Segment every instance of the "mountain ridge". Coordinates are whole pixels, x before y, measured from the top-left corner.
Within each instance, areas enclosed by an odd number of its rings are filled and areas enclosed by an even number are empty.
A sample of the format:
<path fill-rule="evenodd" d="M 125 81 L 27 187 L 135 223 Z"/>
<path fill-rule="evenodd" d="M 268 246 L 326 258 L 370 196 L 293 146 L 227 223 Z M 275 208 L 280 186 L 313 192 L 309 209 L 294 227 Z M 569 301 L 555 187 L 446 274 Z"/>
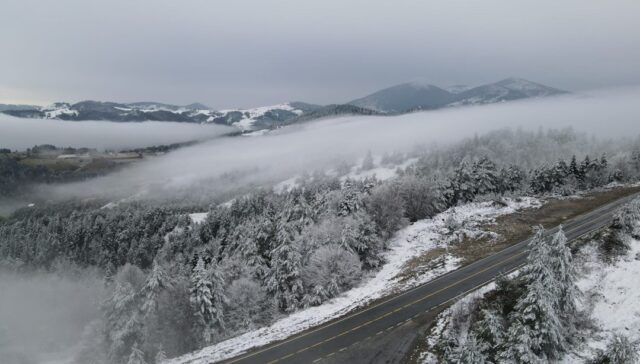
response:
<path fill-rule="evenodd" d="M 243 132 L 277 128 L 286 125 L 340 115 L 392 115 L 423 110 L 431 110 L 443 108 L 494 103 L 528 98 L 543 97 L 567 93 L 562 90 L 519 78 L 510 77 L 493 83 L 472 87 L 464 85 L 456 85 L 444 88 L 424 82 L 408 82 L 388 87 L 343 104 L 319 105 L 296 101 L 252 108 L 216 110 L 197 102 L 182 106 L 151 101 L 123 103 L 87 100 L 74 103 L 58 102 L 46 107 L 27 105 L 8 105 L 0 104 L 0 112 L 17 117 L 67 120 L 72 121 L 99 120 L 122 122 L 165 121 L 203 123 L 210 123 L 235 126 Z"/>

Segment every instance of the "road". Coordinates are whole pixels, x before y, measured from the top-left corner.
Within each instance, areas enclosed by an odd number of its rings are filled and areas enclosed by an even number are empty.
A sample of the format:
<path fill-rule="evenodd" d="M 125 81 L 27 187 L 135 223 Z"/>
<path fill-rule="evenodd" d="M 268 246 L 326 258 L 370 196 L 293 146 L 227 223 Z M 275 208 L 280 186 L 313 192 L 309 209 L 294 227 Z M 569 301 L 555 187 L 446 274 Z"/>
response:
<path fill-rule="evenodd" d="M 455 299 L 492 281 L 499 275 L 515 270 L 526 261 L 528 239 L 509 247 L 495 254 L 479 260 L 424 284 L 386 299 L 327 323 L 293 336 L 287 339 L 222 362 L 227 364 L 270 363 L 314 363 L 346 350 L 349 346 L 376 335 L 381 335 L 415 318 L 450 302 Z M 567 239 L 573 240 L 607 225 L 611 220 L 616 209 L 639 195 L 631 195 L 608 204 L 590 212 L 567 221 L 563 226 Z M 548 235 L 556 232 L 558 227 L 548 230 Z"/>

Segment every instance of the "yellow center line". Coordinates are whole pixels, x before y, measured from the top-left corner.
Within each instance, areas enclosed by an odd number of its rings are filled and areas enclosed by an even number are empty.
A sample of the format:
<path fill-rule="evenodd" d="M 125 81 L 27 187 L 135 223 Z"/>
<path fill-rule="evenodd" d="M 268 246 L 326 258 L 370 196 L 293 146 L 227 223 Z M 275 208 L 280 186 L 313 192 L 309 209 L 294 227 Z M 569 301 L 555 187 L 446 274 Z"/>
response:
<path fill-rule="evenodd" d="M 524 254 L 527 251 L 523 251 L 510 256 L 503 260 L 490 266 L 486 267 L 481 270 L 469 275 L 464 278 L 442 288 L 436 291 L 430 293 L 399 308 L 391 312 L 388 312 L 364 323 L 358 326 L 342 332 L 323 341 L 325 343 L 334 340 L 351 332 L 355 331 L 364 326 L 369 325 L 386 317 L 392 314 L 422 301 L 435 295 L 451 288 L 493 268 Z M 299 350 L 297 353 L 301 353 L 318 345 L 312 345 Z M 290 357 L 292 353 L 284 357 L 276 360 L 278 361 Z"/>
<path fill-rule="evenodd" d="M 525 250 L 512 255 L 501 261 L 485 268 L 438 290 L 430 293 L 422 297 L 384 314 L 355 327 L 322 341 L 321 343 L 325 343 L 336 339 L 349 333 L 380 320 L 392 314 L 400 311 L 425 300 L 435 295 L 451 288 L 476 276 L 515 258 L 528 252 Z M 566 231 L 570 232 L 593 223 L 602 218 L 596 218 L 596 219 L 579 224 Z M 296 352 L 296 354 L 306 351 L 316 346 L 321 342 L 301 349 Z M 294 354 L 290 354 L 277 360 L 278 361 L 289 357 Z M 483 285 L 493 280 L 493 279 L 483 283 Z M 347 348 L 346 347 L 340 350 L 341 351 Z"/>

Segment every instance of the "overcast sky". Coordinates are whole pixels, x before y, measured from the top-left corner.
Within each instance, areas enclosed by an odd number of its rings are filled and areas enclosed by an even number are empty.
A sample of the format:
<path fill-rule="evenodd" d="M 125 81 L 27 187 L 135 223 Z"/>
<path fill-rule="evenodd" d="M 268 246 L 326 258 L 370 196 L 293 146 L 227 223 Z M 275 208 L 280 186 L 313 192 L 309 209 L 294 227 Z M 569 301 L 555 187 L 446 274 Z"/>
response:
<path fill-rule="evenodd" d="M 478 84 L 515 76 L 569 90 L 577 90 L 640 83 L 640 0 L 605 1 L 595 0 L 533 1 L 494 0 L 474 1 L 381 1 L 337 0 L 305 1 L 240 0 L 226 1 L 196 0 L 111 0 L 107 1 L 67 0 L 2 0 L 0 28 L 0 102 L 43 103 L 89 99 L 125 102 L 152 100 L 180 104 L 198 101 L 216 108 L 256 106 L 293 100 L 321 103 L 345 102 L 381 88 L 406 81 L 421 79 L 437 85 Z"/>

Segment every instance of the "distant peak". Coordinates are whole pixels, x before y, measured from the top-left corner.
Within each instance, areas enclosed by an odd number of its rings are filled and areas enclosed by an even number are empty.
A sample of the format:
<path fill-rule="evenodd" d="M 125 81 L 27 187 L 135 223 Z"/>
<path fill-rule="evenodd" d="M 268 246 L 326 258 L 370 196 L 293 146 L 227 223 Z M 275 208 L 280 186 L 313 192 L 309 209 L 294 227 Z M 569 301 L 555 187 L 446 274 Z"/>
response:
<path fill-rule="evenodd" d="M 210 110 L 212 109 L 208 106 L 198 102 L 195 102 L 184 106 L 184 108 L 198 110 Z"/>
<path fill-rule="evenodd" d="M 415 79 L 405 84 L 416 88 L 422 88 L 427 89 L 432 88 L 436 88 L 438 87 L 432 84 L 426 79 L 418 78 L 420 79 Z"/>

